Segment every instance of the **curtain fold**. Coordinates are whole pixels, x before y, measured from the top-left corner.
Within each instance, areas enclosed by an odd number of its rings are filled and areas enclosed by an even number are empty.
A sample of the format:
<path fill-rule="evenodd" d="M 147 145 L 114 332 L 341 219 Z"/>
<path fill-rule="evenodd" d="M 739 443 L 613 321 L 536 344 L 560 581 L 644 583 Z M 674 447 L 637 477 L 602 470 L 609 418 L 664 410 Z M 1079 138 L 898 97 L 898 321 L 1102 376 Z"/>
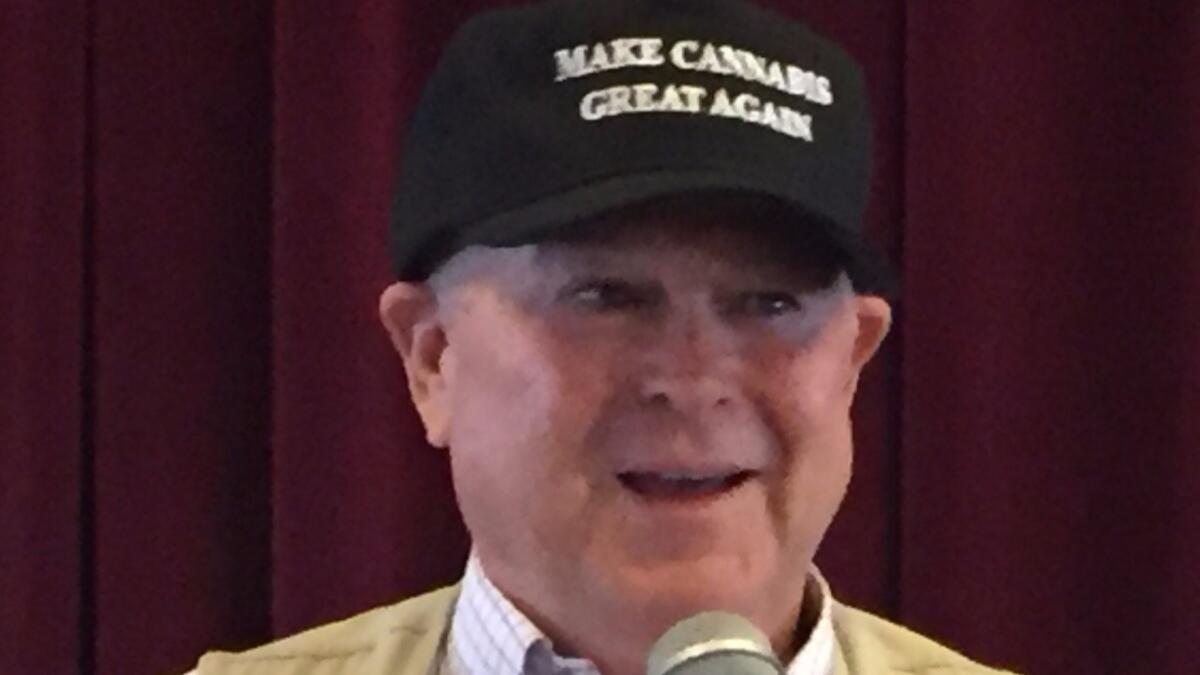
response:
<path fill-rule="evenodd" d="M 84 231 L 87 160 L 85 156 L 87 12 L 83 2 L 63 2 L 54 7 L 37 3 L 10 3 L 0 6 L 0 673 L 71 672 L 90 655 L 77 638 L 92 627 L 82 616 L 90 604 L 85 566 L 88 559 L 81 546 L 89 527 L 83 520 L 81 500 L 87 472 L 82 443 L 85 316 L 86 307 Z"/>
<path fill-rule="evenodd" d="M 170 3 L 9 3 L 0 11 L 0 673 L 138 674 L 186 671 L 206 648 L 239 649 L 453 581 L 468 550 L 443 452 L 427 447 L 398 361 L 377 321 L 377 297 L 389 280 L 385 226 L 404 122 L 446 39 L 467 16 L 499 2 L 420 3 L 384 0 Z M 1032 673 L 1196 673 L 1200 663 L 1181 636 L 1200 634 L 1200 511 L 1192 505 L 1200 477 L 1200 350 L 1200 5 L 1190 1 L 1041 3 L 761 0 L 841 42 L 864 64 L 874 116 L 875 167 L 866 229 L 901 267 L 904 284 L 893 333 L 862 383 L 855 406 L 856 478 L 818 559 L 839 598 L 904 622 L 984 660 Z"/>
<path fill-rule="evenodd" d="M 273 371 L 274 629 L 284 634 L 450 581 L 460 570 L 466 554 L 465 536 L 454 506 L 445 457 L 424 444 L 420 423 L 409 402 L 403 369 L 378 321 L 378 295 L 390 281 L 385 233 L 401 118 L 411 108 L 426 73 L 431 70 L 442 43 L 467 11 L 452 14 L 441 6 L 391 2 L 333 3 L 315 1 L 280 4 L 275 26 L 275 157 L 273 311 L 275 367 Z"/>
<path fill-rule="evenodd" d="M 94 502 L 95 658 L 95 673 L 161 673 L 184 668 L 195 657 L 197 636 L 238 648 L 270 637 L 270 360 L 272 335 L 269 278 L 271 266 L 271 11 L 261 3 L 224 1 L 200 3 L 94 3 L 93 78 L 94 235 L 88 255 L 93 266 L 95 419 L 89 431 L 95 450 Z"/>
<path fill-rule="evenodd" d="M 1200 405 L 1200 379 L 1195 348 L 1200 342 L 1200 170 L 1200 6 L 1190 3 L 915 3 L 908 20 L 905 269 L 908 307 L 904 377 L 901 617 L 996 659 L 1020 652 L 1036 672 L 1195 672 L 1200 662 L 1177 638 L 1200 630 L 1191 608 L 1200 600 L 1200 582 L 1183 576 L 1200 561 L 1200 514 L 1185 495 L 1200 486 L 1199 437 L 1191 411 Z"/>

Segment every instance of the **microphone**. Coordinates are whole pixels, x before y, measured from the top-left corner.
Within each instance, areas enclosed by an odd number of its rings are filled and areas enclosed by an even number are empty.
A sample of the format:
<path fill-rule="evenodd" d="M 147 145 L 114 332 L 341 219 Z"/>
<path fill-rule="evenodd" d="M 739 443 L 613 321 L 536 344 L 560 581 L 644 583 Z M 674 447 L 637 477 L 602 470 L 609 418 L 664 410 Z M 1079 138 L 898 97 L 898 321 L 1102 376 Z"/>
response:
<path fill-rule="evenodd" d="M 783 668 L 775 656 L 766 636 L 746 619 L 735 614 L 724 612 L 703 612 L 681 620 L 669 629 L 654 643 L 647 658 L 647 675 L 783 675 Z"/>

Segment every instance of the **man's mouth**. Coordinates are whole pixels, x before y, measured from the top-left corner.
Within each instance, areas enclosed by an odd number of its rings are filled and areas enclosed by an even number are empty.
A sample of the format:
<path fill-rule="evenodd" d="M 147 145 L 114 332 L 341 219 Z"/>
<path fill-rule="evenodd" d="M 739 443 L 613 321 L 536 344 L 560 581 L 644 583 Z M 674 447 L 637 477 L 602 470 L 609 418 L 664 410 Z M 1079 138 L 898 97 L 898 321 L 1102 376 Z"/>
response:
<path fill-rule="evenodd" d="M 647 472 L 631 471 L 618 474 L 618 478 L 626 488 L 643 497 L 653 499 L 688 500 L 717 496 L 732 491 L 753 477 L 755 472 L 746 470 L 713 475 L 698 475 L 668 472 Z"/>

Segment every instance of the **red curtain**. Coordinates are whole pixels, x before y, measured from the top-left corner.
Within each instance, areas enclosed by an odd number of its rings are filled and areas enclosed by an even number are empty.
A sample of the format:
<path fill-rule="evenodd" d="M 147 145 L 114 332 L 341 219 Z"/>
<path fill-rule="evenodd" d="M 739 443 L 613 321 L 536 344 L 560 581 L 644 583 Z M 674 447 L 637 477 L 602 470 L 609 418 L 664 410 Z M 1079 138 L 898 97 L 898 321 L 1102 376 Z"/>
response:
<path fill-rule="evenodd" d="M 375 319 L 376 296 L 388 281 L 384 227 L 401 127 L 443 43 L 464 17 L 495 2 L 323 1 L 96 2 L 16 0 L 0 10 L 0 673 L 182 673 L 205 648 L 241 648 L 455 579 L 466 550 L 443 455 L 426 447 L 396 359 Z M 1200 5 L 1192 0 L 1064 2 L 774 0 L 771 4 L 843 42 L 864 64 L 873 98 L 877 155 L 869 230 L 901 267 L 905 283 L 894 332 L 859 395 L 855 483 L 820 559 L 840 598 L 899 619 L 979 658 L 1034 673 L 1200 673 L 1192 636 L 1200 635 L 1200 421 Z"/>

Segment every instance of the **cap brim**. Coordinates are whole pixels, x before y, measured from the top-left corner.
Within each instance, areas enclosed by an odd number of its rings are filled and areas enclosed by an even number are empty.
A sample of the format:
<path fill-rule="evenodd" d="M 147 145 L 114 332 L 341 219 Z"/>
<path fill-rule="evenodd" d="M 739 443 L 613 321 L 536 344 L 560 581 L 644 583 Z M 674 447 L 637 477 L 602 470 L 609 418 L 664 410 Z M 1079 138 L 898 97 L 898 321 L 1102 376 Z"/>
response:
<path fill-rule="evenodd" d="M 443 261 L 444 253 L 456 251 L 470 245 L 513 246 L 529 243 L 567 230 L 581 221 L 593 218 L 612 210 L 679 193 L 713 190 L 744 192 L 776 198 L 804 216 L 803 221 L 820 230 L 845 256 L 844 265 L 857 293 L 890 296 L 898 292 L 898 277 L 884 256 L 855 232 L 839 224 L 829 217 L 810 207 L 811 201 L 784 188 L 773 188 L 759 176 L 749 176 L 713 169 L 670 169 L 629 173 L 590 182 L 460 227 L 454 240 L 441 242 L 442 254 L 432 250 L 416 271 L 418 276 L 425 277 Z"/>

